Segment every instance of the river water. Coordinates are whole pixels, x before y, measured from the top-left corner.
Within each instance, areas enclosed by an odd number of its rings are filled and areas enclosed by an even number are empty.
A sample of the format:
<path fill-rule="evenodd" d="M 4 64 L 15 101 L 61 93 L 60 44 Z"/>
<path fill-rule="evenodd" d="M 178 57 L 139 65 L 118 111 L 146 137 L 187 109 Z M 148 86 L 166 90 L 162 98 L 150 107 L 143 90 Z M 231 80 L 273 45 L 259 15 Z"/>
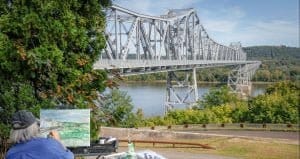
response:
<path fill-rule="evenodd" d="M 160 116 L 164 114 L 164 104 L 166 92 L 166 84 L 164 83 L 122 83 L 119 87 L 120 91 L 125 91 L 131 97 L 133 105 L 134 105 L 134 111 L 136 111 L 140 107 L 143 111 L 144 115 L 148 117 L 151 116 L 155 116 L 159 115 Z M 202 84 L 198 84 L 198 91 L 200 99 L 202 99 L 204 94 L 205 94 L 212 88 L 217 88 L 225 84 L 200 83 Z M 252 88 L 251 96 L 256 96 L 260 94 L 263 94 L 265 90 L 268 85 L 266 84 L 254 84 L 253 83 Z M 184 109 L 184 106 L 179 106 L 178 109 Z"/>

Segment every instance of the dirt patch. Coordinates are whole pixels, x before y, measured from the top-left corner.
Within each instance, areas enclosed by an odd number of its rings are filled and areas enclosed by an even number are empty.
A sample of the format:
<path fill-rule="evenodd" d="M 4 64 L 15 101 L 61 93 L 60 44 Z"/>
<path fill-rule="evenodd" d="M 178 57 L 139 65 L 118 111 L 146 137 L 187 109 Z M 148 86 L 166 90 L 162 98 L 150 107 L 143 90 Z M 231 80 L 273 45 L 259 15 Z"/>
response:
<path fill-rule="evenodd" d="M 131 128 L 117 128 L 105 127 L 101 127 L 101 136 L 111 136 L 116 137 L 120 139 L 142 140 L 159 140 L 163 139 L 167 140 L 176 139 L 203 139 L 213 137 L 213 136 L 208 134 L 192 133 L 175 132 L 171 131 L 167 131 L 149 130 L 142 130 Z"/>

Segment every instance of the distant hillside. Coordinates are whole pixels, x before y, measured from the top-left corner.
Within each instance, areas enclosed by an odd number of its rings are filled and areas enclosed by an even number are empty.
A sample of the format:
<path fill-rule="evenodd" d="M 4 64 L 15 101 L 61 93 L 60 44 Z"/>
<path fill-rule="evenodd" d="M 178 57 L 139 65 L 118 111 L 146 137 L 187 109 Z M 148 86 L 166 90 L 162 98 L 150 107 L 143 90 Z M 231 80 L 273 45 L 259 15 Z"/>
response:
<path fill-rule="evenodd" d="M 252 47 L 245 47 L 243 48 L 244 50 L 247 54 L 247 59 L 252 60 L 289 60 L 287 59 L 293 60 L 297 59 L 300 60 L 300 48 L 293 47 L 279 46 L 254 46 Z"/>
<path fill-rule="evenodd" d="M 288 80 L 299 81 L 300 79 L 300 48 L 293 47 L 279 46 L 254 46 L 252 47 L 245 47 L 244 50 L 247 54 L 247 59 L 250 60 L 258 60 L 262 61 L 262 65 L 261 65 L 259 70 L 255 73 L 254 80 L 256 81 L 260 81 L 273 82 L 283 80 Z"/>

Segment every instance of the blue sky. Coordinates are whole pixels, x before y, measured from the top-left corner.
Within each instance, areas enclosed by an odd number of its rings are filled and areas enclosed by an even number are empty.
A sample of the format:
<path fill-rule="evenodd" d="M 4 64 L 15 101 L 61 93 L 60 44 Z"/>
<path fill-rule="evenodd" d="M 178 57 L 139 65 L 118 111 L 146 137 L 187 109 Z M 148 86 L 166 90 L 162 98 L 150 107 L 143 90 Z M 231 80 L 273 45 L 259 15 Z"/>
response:
<path fill-rule="evenodd" d="M 114 0 L 113 3 L 138 12 L 151 15 L 158 15 L 165 14 L 170 9 L 192 8 L 196 9 L 201 22 L 211 37 L 220 43 L 227 45 L 231 42 L 235 42 L 239 41 L 242 42 L 243 46 L 264 45 L 283 45 L 299 47 L 299 0 Z"/>

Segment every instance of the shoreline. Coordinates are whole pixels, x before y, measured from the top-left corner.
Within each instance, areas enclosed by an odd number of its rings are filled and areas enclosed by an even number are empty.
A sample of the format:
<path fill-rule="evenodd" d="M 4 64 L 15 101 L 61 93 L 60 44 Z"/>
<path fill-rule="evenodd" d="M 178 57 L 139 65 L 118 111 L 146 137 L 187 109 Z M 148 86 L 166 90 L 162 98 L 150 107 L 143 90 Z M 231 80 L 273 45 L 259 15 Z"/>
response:
<path fill-rule="evenodd" d="M 147 84 L 151 83 L 152 84 L 161 84 L 166 83 L 166 80 L 161 80 L 145 81 L 139 81 L 130 80 L 126 81 L 120 81 L 119 83 L 121 84 L 126 83 L 130 84 L 134 83 Z M 227 84 L 227 82 L 220 82 L 216 81 L 214 82 L 202 81 L 198 81 L 197 84 Z M 256 82 L 252 82 L 252 84 L 256 84 L 260 85 L 260 84 L 264 85 L 269 84 L 273 84 L 277 82 L 268 82 L 258 81 L 254 81 Z"/>

